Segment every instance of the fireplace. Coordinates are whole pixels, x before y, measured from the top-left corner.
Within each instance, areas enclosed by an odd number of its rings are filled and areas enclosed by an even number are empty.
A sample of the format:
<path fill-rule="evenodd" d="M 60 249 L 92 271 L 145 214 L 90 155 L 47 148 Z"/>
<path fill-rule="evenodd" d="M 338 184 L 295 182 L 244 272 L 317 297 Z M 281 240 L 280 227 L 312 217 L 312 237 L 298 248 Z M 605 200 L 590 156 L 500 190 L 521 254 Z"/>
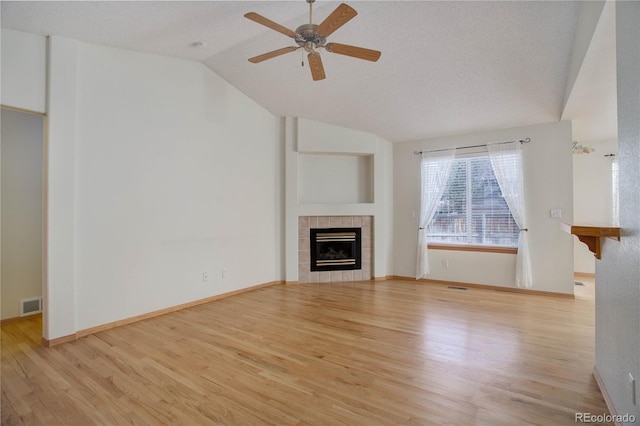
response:
<path fill-rule="evenodd" d="M 337 228 L 313 229 L 310 229 L 310 267 L 311 271 L 326 271 L 357 270 L 361 269 L 361 228 Z"/>

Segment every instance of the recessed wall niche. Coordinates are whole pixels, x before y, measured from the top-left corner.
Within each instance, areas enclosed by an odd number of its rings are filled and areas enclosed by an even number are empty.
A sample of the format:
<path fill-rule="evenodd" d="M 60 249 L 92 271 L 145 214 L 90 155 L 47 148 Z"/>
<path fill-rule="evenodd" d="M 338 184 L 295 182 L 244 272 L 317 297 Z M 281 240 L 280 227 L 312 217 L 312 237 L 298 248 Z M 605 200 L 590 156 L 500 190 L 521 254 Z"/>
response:
<path fill-rule="evenodd" d="M 339 204 L 362 203 L 373 203 L 374 199 L 373 170 L 373 155 L 344 155 L 322 154 L 300 154 L 298 160 L 298 202 L 304 204 Z"/>

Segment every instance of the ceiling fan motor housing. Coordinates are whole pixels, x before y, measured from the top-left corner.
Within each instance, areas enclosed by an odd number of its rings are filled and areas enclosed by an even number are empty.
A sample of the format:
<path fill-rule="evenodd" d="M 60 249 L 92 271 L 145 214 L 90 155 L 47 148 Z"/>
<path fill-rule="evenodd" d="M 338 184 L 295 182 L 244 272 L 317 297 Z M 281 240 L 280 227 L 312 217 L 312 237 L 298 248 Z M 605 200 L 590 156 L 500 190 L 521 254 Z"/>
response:
<path fill-rule="evenodd" d="M 326 38 L 317 33 L 317 29 L 318 25 L 314 24 L 303 24 L 296 29 L 296 34 L 295 41 L 299 46 L 304 47 L 305 51 L 311 52 L 314 47 L 323 47 L 326 43 Z"/>

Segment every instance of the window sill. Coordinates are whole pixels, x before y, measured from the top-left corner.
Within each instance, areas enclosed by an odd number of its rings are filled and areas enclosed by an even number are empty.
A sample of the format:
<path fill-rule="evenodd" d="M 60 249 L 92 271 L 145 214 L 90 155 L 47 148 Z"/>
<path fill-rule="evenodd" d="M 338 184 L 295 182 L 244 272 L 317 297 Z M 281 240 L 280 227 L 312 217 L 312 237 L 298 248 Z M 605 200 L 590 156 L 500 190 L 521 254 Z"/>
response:
<path fill-rule="evenodd" d="M 466 245 L 458 245 L 436 244 L 428 244 L 428 249 L 437 250 L 467 251 L 480 252 L 494 253 L 511 254 L 517 254 L 517 248 L 506 247 L 490 246 Z"/>

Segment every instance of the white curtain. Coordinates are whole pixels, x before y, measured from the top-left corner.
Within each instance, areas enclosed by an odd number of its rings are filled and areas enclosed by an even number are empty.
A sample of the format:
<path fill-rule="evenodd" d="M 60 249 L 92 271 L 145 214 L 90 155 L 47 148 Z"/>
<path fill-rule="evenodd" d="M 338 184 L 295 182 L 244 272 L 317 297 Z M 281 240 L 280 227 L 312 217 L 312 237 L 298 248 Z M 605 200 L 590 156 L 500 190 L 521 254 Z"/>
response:
<path fill-rule="evenodd" d="M 516 262 L 516 283 L 517 287 L 531 288 L 533 280 L 527 233 L 523 183 L 523 160 L 520 142 L 515 141 L 506 143 L 495 143 L 487 145 L 490 160 L 494 174 L 507 204 L 516 223 L 520 229 Z"/>
<path fill-rule="evenodd" d="M 436 212 L 438 204 L 445 190 L 455 155 L 455 148 L 430 152 L 423 152 L 421 162 L 421 204 L 417 252 L 417 262 L 416 279 L 424 278 L 429 272 L 427 231 L 426 229 Z"/>

